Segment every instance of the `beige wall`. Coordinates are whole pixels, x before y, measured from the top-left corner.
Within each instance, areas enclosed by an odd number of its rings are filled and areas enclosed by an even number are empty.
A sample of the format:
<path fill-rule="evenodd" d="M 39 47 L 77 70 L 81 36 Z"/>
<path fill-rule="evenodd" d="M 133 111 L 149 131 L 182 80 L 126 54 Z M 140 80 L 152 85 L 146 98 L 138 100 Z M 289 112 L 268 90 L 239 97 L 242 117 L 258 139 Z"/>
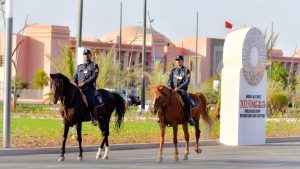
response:
<path fill-rule="evenodd" d="M 205 81 L 205 80 L 209 78 L 210 61 L 209 57 L 211 54 L 209 48 L 209 39 L 205 37 L 200 37 L 198 40 L 198 74 L 197 83 L 201 83 Z M 193 68 L 192 75 L 192 82 L 195 82 L 196 68 L 196 57 L 195 59 L 196 53 L 196 40 L 194 37 L 190 37 L 182 40 L 183 51 L 183 55 L 187 58 L 185 64 L 189 69 L 190 67 L 190 63 L 194 64 L 192 70 Z"/>

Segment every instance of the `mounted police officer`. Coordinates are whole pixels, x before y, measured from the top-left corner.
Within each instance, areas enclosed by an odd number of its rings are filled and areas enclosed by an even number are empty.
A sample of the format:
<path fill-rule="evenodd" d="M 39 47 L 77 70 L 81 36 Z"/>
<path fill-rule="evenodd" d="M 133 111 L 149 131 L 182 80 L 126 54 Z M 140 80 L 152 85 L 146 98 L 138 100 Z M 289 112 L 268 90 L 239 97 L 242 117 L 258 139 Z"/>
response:
<path fill-rule="evenodd" d="M 95 119 L 96 111 L 95 104 L 95 100 L 96 84 L 96 80 L 98 76 L 99 70 L 99 68 L 97 64 L 91 61 L 92 54 L 90 49 L 85 49 L 83 52 L 83 59 L 84 63 L 79 65 L 78 66 L 75 74 L 73 79 L 77 86 L 85 95 L 86 96 L 91 117 L 91 121 L 92 125 L 96 126 L 97 125 Z"/>
<path fill-rule="evenodd" d="M 189 120 L 190 125 L 195 125 L 195 123 L 192 117 L 191 118 L 191 113 L 190 98 L 187 92 L 190 81 L 191 74 L 189 69 L 183 66 L 183 60 L 184 62 L 183 56 L 179 55 L 175 57 L 177 67 L 173 69 L 172 70 L 169 76 L 168 85 L 168 87 L 178 92 L 181 96 L 182 97 L 185 104 L 185 112 Z"/>

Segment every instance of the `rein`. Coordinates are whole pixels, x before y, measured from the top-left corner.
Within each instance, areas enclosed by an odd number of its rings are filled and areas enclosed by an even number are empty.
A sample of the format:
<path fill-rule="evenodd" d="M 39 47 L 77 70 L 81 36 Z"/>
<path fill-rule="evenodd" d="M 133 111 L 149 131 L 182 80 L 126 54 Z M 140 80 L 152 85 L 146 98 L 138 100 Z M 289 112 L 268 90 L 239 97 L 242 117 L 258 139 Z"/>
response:
<path fill-rule="evenodd" d="M 73 101 L 75 92 L 78 88 L 74 87 L 76 88 L 72 88 L 74 89 L 66 94 L 67 95 L 62 96 L 62 94 L 63 88 L 61 91 L 60 98 L 62 102 L 63 105 L 66 106 L 67 106 L 66 102 L 66 98 L 72 94 L 71 98 L 70 99 L 69 103 L 73 103 L 71 102 Z"/>
<path fill-rule="evenodd" d="M 168 100 L 168 104 L 165 104 L 165 103 L 161 105 L 163 106 L 159 106 L 158 109 L 163 108 L 164 108 L 170 105 L 172 95 L 173 96 L 174 95 L 172 91 L 171 93 Z"/>

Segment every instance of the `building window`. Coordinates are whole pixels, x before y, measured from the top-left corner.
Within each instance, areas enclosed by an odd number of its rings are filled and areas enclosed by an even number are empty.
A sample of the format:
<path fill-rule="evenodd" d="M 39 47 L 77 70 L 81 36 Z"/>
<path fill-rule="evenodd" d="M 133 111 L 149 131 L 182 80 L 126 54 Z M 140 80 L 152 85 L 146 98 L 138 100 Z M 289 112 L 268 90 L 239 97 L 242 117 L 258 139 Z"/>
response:
<path fill-rule="evenodd" d="M 3 67 L 4 65 L 4 56 L 2 55 L 0 55 L 0 67 Z"/>
<path fill-rule="evenodd" d="M 211 76 L 215 75 L 216 73 L 220 72 L 223 66 L 223 62 L 222 59 L 223 51 L 220 49 L 216 49 L 216 46 L 215 48 L 213 60 L 213 72 L 211 72 Z"/>

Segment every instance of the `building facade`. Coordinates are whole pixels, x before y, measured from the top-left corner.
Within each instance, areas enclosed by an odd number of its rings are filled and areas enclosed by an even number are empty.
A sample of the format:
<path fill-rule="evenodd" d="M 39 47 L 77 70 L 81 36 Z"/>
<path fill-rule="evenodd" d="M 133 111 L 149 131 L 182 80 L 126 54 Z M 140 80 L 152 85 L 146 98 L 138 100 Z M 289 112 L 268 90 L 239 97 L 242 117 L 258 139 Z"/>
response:
<path fill-rule="evenodd" d="M 146 57 L 145 59 L 147 70 L 150 71 L 154 68 L 154 62 L 161 62 L 166 64 L 174 59 L 178 55 L 183 55 L 185 59 L 184 65 L 191 70 L 192 76 L 192 82 L 196 79 L 195 83 L 200 84 L 220 71 L 222 67 L 222 58 L 224 39 L 219 39 L 204 37 L 198 37 L 197 57 L 196 54 L 196 37 L 187 37 L 178 42 L 173 42 L 164 35 L 153 29 L 147 27 L 146 32 Z M 65 26 L 49 25 L 30 25 L 25 28 L 25 35 L 17 34 L 13 34 L 13 51 L 15 50 L 13 57 L 12 76 L 18 75 L 23 80 L 28 82 L 31 89 L 32 87 L 31 82 L 36 71 L 42 69 L 48 74 L 56 72 L 55 68 L 50 64 L 49 56 L 56 58 L 60 57 L 60 46 L 65 44 L 69 45 L 75 49 L 76 43 L 75 38 L 70 36 L 70 32 L 69 27 Z M 115 57 L 120 60 L 123 66 L 127 67 L 142 63 L 143 26 L 130 26 L 122 29 L 122 51 L 119 55 L 119 29 L 114 30 L 106 34 L 100 39 L 84 37 L 82 40 L 82 46 L 86 48 L 90 48 L 99 50 L 105 54 L 115 45 Z M 272 55 L 272 61 L 281 61 L 288 71 L 291 66 L 294 72 L 298 72 L 300 68 L 300 49 L 293 58 L 283 56 L 282 51 L 278 50 L 273 50 Z M 4 60 L 5 38 L 4 33 L 0 33 L 0 88 L 3 88 L 4 74 Z M 44 94 L 49 92 L 49 87 L 44 88 Z"/>

